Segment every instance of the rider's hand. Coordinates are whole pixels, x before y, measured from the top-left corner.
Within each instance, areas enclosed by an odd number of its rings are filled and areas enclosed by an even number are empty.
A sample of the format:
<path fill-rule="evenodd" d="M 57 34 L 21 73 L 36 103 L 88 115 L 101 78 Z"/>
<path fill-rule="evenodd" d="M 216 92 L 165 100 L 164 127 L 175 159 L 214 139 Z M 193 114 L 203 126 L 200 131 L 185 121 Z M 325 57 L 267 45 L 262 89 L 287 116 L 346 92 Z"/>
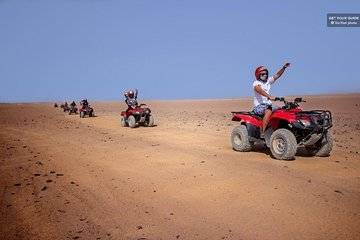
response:
<path fill-rule="evenodd" d="M 282 67 L 286 68 L 290 66 L 290 63 L 287 63 Z"/>

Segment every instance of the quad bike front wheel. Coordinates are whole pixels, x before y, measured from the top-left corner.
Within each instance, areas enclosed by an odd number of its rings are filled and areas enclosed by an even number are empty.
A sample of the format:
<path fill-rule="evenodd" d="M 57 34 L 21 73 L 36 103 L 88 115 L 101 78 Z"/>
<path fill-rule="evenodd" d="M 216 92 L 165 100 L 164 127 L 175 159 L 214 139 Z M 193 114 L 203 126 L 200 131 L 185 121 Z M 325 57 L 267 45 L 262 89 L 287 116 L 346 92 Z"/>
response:
<path fill-rule="evenodd" d="M 321 140 L 318 141 L 314 146 L 306 147 L 305 147 L 307 152 L 312 156 L 325 157 L 329 156 L 333 146 L 333 139 L 330 133 L 328 132 L 326 132 Z"/>
<path fill-rule="evenodd" d="M 84 118 L 85 114 L 84 111 L 81 111 L 80 114 L 80 118 Z"/>
<path fill-rule="evenodd" d="M 148 121 L 146 121 L 145 126 L 149 127 L 153 127 L 154 125 L 154 118 L 151 114 L 148 118 Z"/>
<path fill-rule="evenodd" d="M 270 138 L 270 149 L 272 154 L 276 159 L 283 160 L 289 160 L 294 159 L 297 149 L 297 142 L 295 137 L 293 133 L 287 129 L 279 129 L 275 131 L 274 131 Z"/>
<path fill-rule="evenodd" d="M 130 128 L 135 128 L 136 124 L 136 121 L 134 116 L 129 116 L 127 122 L 128 120 L 128 124 Z"/>
<path fill-rule="evenodd" d="M 236 126 L 233 130 L 231 134 L 231 142 L 234 150 L 242 152 L 247 152 L 251 150 L 252 148 L 253 143 L 249 141 L 248 131 L 247 130 L 246 126 L 242 125 L 238 126 Z"/>

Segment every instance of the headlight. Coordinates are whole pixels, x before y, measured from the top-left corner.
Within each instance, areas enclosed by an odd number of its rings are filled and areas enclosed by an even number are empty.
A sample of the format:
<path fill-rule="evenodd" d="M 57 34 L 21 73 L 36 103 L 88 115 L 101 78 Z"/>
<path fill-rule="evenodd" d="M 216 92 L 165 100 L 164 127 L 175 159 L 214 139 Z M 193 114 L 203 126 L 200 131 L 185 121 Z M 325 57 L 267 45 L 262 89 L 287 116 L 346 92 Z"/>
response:
<path fill-rule="evenodd" d="M 135 112 L 136 114 L 140 114 L 140 112 Z"/>
<path fill-rule="evenodd" d="M 305 127 L 312 125 L 311 124 L 308 120 L 302 119 L 300 119 L 301 124 Z"/>

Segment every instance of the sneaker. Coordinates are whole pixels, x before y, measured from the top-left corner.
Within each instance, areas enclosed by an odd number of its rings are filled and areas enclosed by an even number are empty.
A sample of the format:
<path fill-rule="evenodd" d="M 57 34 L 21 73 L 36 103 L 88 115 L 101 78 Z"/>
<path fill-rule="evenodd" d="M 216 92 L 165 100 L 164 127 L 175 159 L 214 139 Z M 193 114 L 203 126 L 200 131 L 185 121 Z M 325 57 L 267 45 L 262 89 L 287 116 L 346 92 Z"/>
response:
<path fill-rule="evenodd" d="M 260 134 L 260 138 L 263 139 L 265 139 L 265 135 L 264 132 L 261 132 Z"/>
<path fill-rule="evenodd" d="M 259 128 L 260 134 L 260 138 L 263 139 L 264 139 L 264 133 L 262 129 L 262 127 Z"/>

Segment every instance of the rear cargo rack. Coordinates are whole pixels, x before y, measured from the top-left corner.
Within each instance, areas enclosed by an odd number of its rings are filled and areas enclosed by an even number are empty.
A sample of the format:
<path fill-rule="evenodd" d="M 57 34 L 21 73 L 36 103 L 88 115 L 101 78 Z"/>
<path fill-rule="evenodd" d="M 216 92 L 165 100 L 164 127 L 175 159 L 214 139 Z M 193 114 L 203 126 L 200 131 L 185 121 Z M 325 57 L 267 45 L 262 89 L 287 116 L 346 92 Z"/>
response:
<path fill-rule="evenodd" d="M 262 116 L 260 116 L 256 114 L 252 111 L 239 111 L 237 112 L 230 112 L 234 115 L 239 114 L 251 116 L 259 120 L 262 120 Z"/>

